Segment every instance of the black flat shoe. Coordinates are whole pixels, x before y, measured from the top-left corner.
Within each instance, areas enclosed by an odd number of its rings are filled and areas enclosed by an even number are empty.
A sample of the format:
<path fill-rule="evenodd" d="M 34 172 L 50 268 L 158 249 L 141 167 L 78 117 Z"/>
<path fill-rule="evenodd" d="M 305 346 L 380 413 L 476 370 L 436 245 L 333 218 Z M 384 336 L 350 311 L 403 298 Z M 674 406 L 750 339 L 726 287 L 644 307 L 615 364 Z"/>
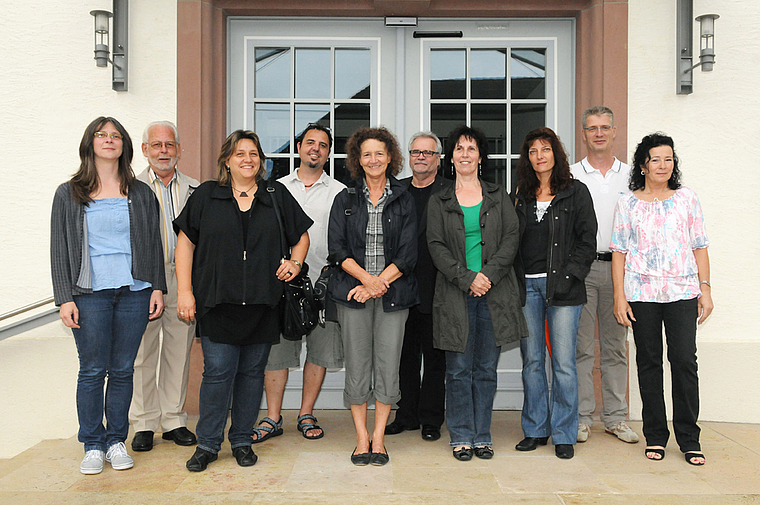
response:
<path fill-rule="evenodd" d="M 455 449 L 453 451 L 453 455 L 457 460 L 462 461 L 470 461 L 473 456 L 473 449 L 468 447 L 467 448 Z"/>
<path fill-rule="evenodd" d="M 200 448 L 196 448 L 195 452 L 191 458 L 187 461 L 186 466 L 187 469 L 192 472 L 199 472 L 203 471 L 207 468 L 208 464 L 218 459 L 218 455 L 204 450 Z"/>
<path fill-rule="evenodd" d="M 474 451 L 474 455 L 480 459 L 492 459 L 494 455 L 494 452 L 492 448 L 488 446 L 483 447 L 475 447 Z"/>
<path fill-rule="evenodd" d="M 374 466 L 383 466 L 388 463 L 390 459 L 387 453 L 387 449 L 384 446 L 383 448 L 386 452 L 384 453 L 372 452 L 370 458 L 370 464 Z"/>
<path fill-rule="evenodd" d="M 135 433 L 133 440 L 131 444 L 132 450 L 136 452 L 145 452 L 150 451 L 153 447 L 153 443 L 154 431 L 140 431 Z"/>
<path fill-rule="evenodd" d="M 435 441 L 440 439 L 441 435 L 440 430 L 438 427 L 431 425 L 422 425 L 421 435 L 422 439 L 428 441 Z"/>
<path fill-rule="evenodd" d="M 516 450 L 525 452 L 534 450 L 540 445 L 547 445 L 548 439 L 550 437 L 526 437 L 515 446 Z"/>
<path fill-rule="evenodd" d="M 555 453 L 558 458 L 563 459 L 572 459 L 574 456 L 574 446 L 570 444 L 557 444 L 555 447 Z"/>
<path fill-rule="evenodd" d="M 370 443 L 369 451 L 365 453 L 356 454 L 356 446 L 350 458 L 352 463 L 357 466 L 366 466 L 370 464 L 371 459 L 372 455 L 371 450 L 371 445 Z"/>
<path fill-rule="evenodd" d="M 406 425 L 402 423 L 395 419 L 393 422 L 385 427 L 385 435 L 393 435 L 401 433 L 408 430 L 414 430 L 419 429 L 419 425 L 415 426 Z"/>
<path fill-rule="evenodd" d="M 237 447 L 232 450 L 232 453 L 236 460 L 239 466 L 244 467 L 252 466 L 256 464 L 258 458 L 252 449 L 252 447 Z"/>
<path fill-rule="evenodd" d="M 166 432 L 162 433 L 162 440 L 173 440 L 177 445 L 184 446 L 188 446 L 195 445 L 197 442 L 196 436 L 189 430 L 185 427 L 180 427 L 173 430 Z"/>

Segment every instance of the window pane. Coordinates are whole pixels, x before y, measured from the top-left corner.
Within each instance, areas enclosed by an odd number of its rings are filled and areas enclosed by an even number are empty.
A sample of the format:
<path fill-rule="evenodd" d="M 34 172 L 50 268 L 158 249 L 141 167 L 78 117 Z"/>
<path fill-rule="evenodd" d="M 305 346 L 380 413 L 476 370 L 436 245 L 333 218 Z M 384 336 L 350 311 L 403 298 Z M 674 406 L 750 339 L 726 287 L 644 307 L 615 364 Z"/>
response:
<path fill-rule="evenodd" d="M 431 130 L 442 140 L 445 153 L 447 149 L 446 144 L 448 135 L 453 129 L 461 125 L 466 123 L 466 104 L 431 104 L 430 124 Z"/>
<path fill-rule="evenodd" d="M 546 70 L 546 60 L 545 49 L 514 49 L 511 53 L 511 95 L 513 99 L 541 99 L 546 98 L 545 86 Z"/>
<path fill-rule="evenodd" d="M 351 182 L 351 177 L 349 172 L 346 166 L 346 158 L 339 158 L 335 157 L 334 160 L 334 168 L 330 170 L 330 174 L 337 180 L 347 185 Z"/>
<path fill-rule="evenodd" d="M 514 104 L 512 107 L 512 114 L 511 118 L 512 126 L 512 144 L 511 149 L 513 154 L 520 154 L 520 149 L 525 138 L 528 133 L 535 129 L 546 125 L 545 114 L 545 104 Z"/>
<path fill-rule="evenodd" d="M 508 148 L 506 139 L 507 123 L 506 104 L 473 104 L 471 107 L 471 126 L 482 130 L 485 134 L 488 140 L 489 153 L 494 154 L 506 154 Z"/>
<path fill-rule="evenodd" d="M 271 180 L 276 180 L 290 173 L 290 165 L 289 158 L 270 158 L 266 160 L 267 177 Z"/>
<path fill-rule="evenodd" d="M 330 98 L 331 92 L 331 60 L 330 49 L 315 49 L 297 48 L 295 52 L 295 98 Z"/>
<path fill-rule="evenodd" d="M 510 175 L 511 179 L 510 181 L 510 185 L 508 189 L 510 193 L 514 193 L 517 188 L 518 179 L 517 170 L 518 159 L 512 159 L 510 162 Z"/>
<path fill-rule="evenodd" d="M 295 133 L 294 138 L 297 138 L 310 123 L 318 123 L 329 128 L 330 124 L 330 104 L 297 104 L 295 107 Z"/>
<path fill-rule="evenodd" d="M 471 86 L 471 99 L 502 99 L 506 98 L 506 49 L 474 49 L 470 51 L 471 60 L 470 64 Z"/>
<path fill-rule="evenodd" d="M 345 146 L 349 136 L 361 127 L 369 127 L 370 123 L 370 104 L 362 104 L 350 103 L 348 104 L 340 104 L 335 106 L 334 152 L 342 154 L 346 153 Z"/>
<path fill-rule="evenodd" d="M 371 62 L 371 53 L 369 49 L 335 49 L 335 99 L 370 99 Z"/>
<path fill-rule="evenodd" d="M 457 98 L 462 99 L 466 98 L 466 53 L 464 49 L 449 50 L 431 49 L 430 63 L 431 65 L 430 76 L 431 80 L 430 99 L 450 99 Z"/>
<path fill-rule="evenodd" d="M 289 104 L 274 104 L 260 103 L 255 105 L 254 112 L 254 129 L 258 134 L 265 153 L 289 153 L 290 149 Z"/>
<path fill-rule="evenodd" d="M 255 51 L 255 98 L 289 98 L 290 92 L 290 50 L 287 48 L 257 48 Z"/>
<path fill-rule="evenodd" d="M 483 170 L 481 176 L 484 180 L 501 185 L 506 188 L 507 178 L 506 168 L 509 160 L 503 159 L 489 159 L 487 168 Z"/>

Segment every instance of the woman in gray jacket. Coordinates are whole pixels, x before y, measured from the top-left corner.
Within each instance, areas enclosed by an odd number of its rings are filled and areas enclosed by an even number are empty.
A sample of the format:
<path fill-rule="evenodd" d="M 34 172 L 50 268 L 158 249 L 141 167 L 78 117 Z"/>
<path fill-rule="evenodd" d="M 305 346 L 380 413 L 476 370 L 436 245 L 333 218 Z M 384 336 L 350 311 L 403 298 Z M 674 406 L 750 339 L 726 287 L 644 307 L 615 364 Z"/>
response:
<path fill-rule="evenodd" d="M 82 474 L 96 474 L 102 472 L 104 459 L 116 470 L 124 470 L 134 466 L 124 444 L 129 429 L 128 415 L 133 389 L 133 366 L 148 320 L 159 318 L 164 308 L 163 293 L 167 292 L 159 225 L 159 204 L 151 188 L 136 179 L 130 165 L 133 152 L 131 139 L 118 120 L 108 117 L 99 117 L 89 124 L 84 133 L 79 149 L 81 163 L 76 175 L 57 189 L 53 203 L 51 219 L 51 268 L 55 302 L 60 308 L 60 318 L 66 326 L 72 329 L 79 357 L 79 369 L 76 398 L 79 426 L 78 440 L 84 444 L 85 455 L 80 467 Z M 107 423 L 103 425 L 104 411 Z"/>
<path fill-rule="evenodd" d="M 462 126 L 452 132 L 447 143 L 446 161 L 453 164 L 456 174 L 456 185 L 432 196 L 428 204 L 427 235 L 430 254 L 438 271 L 433 304 L 434 346 L 446 352 L 446 417 L 454 458 L 467 462 L 474 455 L 482 459 L 494 457 L 490 429 L 492 408 L 497 386 L 497 367 L 502 345 L 517 341 L 527 334 L 513 262 L 518 249 L 519 223 L 512 205 L 504 187 L 481 180 L 480 175 L 488 163 L 487 139 L 480 130 Z"/>

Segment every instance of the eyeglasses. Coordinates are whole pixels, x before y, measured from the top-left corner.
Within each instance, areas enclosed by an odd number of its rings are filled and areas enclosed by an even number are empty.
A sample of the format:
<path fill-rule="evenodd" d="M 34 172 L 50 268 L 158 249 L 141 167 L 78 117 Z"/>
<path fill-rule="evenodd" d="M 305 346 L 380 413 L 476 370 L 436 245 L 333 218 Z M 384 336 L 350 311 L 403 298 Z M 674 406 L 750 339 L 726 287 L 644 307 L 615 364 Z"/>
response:
<path fill-rule="evenodd" d="M 588 127 L 584 128 L 585 131 L 589 133 L 595 133 L 598 131 L 605 133 L 609 132 L 612 128 L 613 127 L 608 125 L 604 125 L 602 126 L 598 126 Z"/>
<path fill-rule="evenodd" d="M 413 149 L 415 150 L 410 150 L 409 153 L 412 157 L 418 157 L 423 154 L 423 157 L 432 157 L 439 154 L 438 152 L 429 150 L 423 150 Z"/>
<path fill-rule="evenodd" d="M 173 141 L 162 142 L 160 141 L 157 141 L 149 143 L 150 148 L 155 150 L 159 150 L 164 146 L 165 146 L 167 150 L 175 149 L 177 146 L 177 142 Z"/>
<path fill-rule="evenodd" d="M 123 138 L 122 134 L 115 132 L 109 134 L 108 132 L 102 131 L 98 131 L 94 133 L 94 137 L 97 138 L 104 138 L 109 137 L 113 140 L 122 140 Z"/>

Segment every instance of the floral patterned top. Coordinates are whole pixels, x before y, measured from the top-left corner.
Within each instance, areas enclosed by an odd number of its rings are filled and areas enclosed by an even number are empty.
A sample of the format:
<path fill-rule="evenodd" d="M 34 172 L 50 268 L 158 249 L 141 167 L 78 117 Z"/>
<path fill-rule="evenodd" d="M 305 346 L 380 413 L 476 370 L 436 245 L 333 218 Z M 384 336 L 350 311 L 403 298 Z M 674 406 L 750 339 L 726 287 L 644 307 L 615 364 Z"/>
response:
<path fill-rule="evenodd" d="M 647 202 L 639 199 L 630 192 L 622 196 L 618 201 L 614 216 L 612 237 L 610 247 L 611 251 L 626 253 L 624 288 L 627 301 L 633 301 L 665 303 L 694 298 L 701 295 L 697 266 L 693 250 L 707 247 L 709 243 L 706 233 L 701 206 L 694 190 L 682 187 L 671 197 L 662 201 Z"/>

